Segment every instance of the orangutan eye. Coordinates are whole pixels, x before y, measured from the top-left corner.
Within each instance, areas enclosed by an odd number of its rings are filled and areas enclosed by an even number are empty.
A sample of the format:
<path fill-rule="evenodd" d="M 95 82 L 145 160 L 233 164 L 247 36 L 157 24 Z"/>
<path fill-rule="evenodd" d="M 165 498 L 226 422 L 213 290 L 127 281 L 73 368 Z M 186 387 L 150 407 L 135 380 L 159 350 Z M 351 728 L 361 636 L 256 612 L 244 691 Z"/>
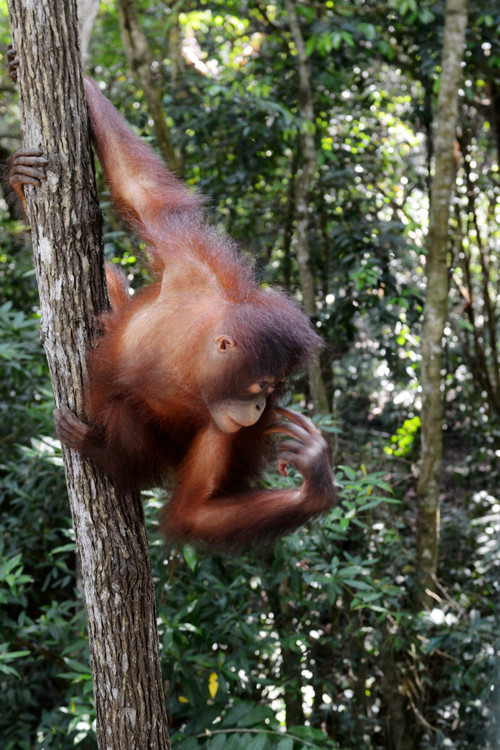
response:
<path fill-rule="evenodd" d="M 261 393 L 262 391 L 262 385 L 259 383 L 254 383 L 248 387 L 248 393 L 252 394 L 253 395 L 257 395 Z"/>

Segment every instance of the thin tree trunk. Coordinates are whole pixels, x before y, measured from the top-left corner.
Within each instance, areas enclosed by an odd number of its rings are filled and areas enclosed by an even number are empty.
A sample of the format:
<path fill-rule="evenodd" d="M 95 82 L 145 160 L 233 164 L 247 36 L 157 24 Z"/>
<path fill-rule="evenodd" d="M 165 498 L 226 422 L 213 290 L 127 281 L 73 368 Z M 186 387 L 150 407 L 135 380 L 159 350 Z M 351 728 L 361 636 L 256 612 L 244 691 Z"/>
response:
<path fill-rule="evenodd" d="M 470 250 L 462 246 L 460 255 L 468 288 L 470 302 L 468 309 L 469 320 L 473 325 L 474 339 L 477 356 L 477 361 L 479 366 L 474 374 L 479 376 L 484 383 L 488 402 L 488 406 L 493 415 L 498 414 L 500 410 L 500 373 L 496 326 L 496 293 L 490 291 L 490 285 L 494 276 L 491 267 L 491 255 L 487 251 L 483 242 L 476 209 L 470 162 L 472 136 L 469 130 L 465 129 L 460 140 L 460 150 L 463 155 L 463 167 L 466 179 L 466 193 L 468 197 L 468 204 L 466 213 L 469 232 L 476 233 L 476 241 L 481 269 L 481 282 L 483 302 L 482 317 L 484 324 L 479 331 L 475 321 L 473 305 L 475 298 L 472 279 Z M 488 341 L 490 346 L 490 362 L 489 366 L 486 356 Z M 460 214 L 457 206 L 456 213 Z"/>
<path fill-rule="evenodd" d="M 25 147 L 40 148 L 49 160 L 47 180 L 40 188 L 27 188 L 26 193 L 41 311 L 41 337 L 48 361 L 56 405 L 65 403 L 82 418 L 82 389 L 86 373 L 85 354 L 95 334 L 95 315 L 107 306 L 101 236 L 101 219 L 94 183 L 78 43 L 75 0 L 8 0 L 13 40 L 20 64 L 18 73 L 21 119 Z M 160 668 L 154 589 L 140 494 L 119 495 L 106 477 L 76 452 L 62 448 L 84 588 L 97 719 L 97 735 L 99 750 L 166 750 L 169 746 Z"/>
<path fill-rule="evenodd" d="M 435 170 L 432 188 L 427 246 L 427 287 L 422 338 L 422 430 L 421 463 L 418 487 L 419 504 L 417 564 L 422 586 L 422 604 L 429 603 L 428 595 L 434 590 L 438 563 L 439 529 L 439 500 L 441 481 L 442 455 L 441 371 L 442 363 L 442 341 L 447 312 L 448 284 L 448 229 L 451 197 L 455 180 L 454 145 L 458 112 L 458 94 L 467 20 L 466 0 L 446 0 L 446 8 L 441 79 L 435 130 Z"/>
<path fill-rule="evenodd" d="M 80 48 L 80 53 L 83 66 L 85 66 L 86 59 L 93 28 L 100 8 L 100 0 L 77 0 L 77 4 Z"/>
<path fill-rule="evenodd" d="M 291 284 L 292 268 L 292 261 L 291 250 L 295 201 L 295 182 L 297 173 L 299 152 L 297 148 L 294 148 L 292 160 L 290 167 L 290 177 L 288 182 L 287 195 L 287 206 L 284 225 L 283 240 L 283 250 L 284 254 L 282 266 L 285 288 L 289 288 Z"/>
<path fill-rule="evenodd" d="M 381 635 L 380 652 L 378 662 L 381 672 L 380 685 L 386 706 L 385 717 L 385 728 L 386 732 L 384 746 L 387 750 L 412 750 L 418 747 L 421 732 L 414 712 L 409 710 L 408 700 L 402 687 L 402 677 L 398 669 L 398 665 L 395 653 L 395 642 L 398 636 L 391 633 L 384 623 L 381 627 Z"/>
<path fill-rule="evenodd" d="M 179 14 L 183 4 L 183 0 L 168 0 L 168 3 L 170 12 L 164 28 L 165 40 L 163 47 L 163 57 L 169 57 L 170 61 L 169 73 L 171 84 L 175 87 L 179 84 L 179 80 L 184 69 L 184 62 L 181 51 L 181 39 L 179 19 Z"/>
<path fill-rule="evenodd" d="M 285 706 L 286 720 L 286 726 L 288 730 L 293 726 L 303 725 L 305 720 L 302 696 L 302 663 L 303 659 L 300 650 L 292 650 L 286 643 L 286 637 L 294 628 L 294 612 L 289 603 L 290 594 L 289 585 L 289 576 L 283 579 L 278 587 L 273 587 L 268 590 L 268 595 L 275 619 L 275 625 L 280 637 L 281 647 L 280 683 L 282 687 Z"/>
<path fill-rule="evenodd" d="M 131 68 L 137 75 L 146 98 L 149 112 L 153 120 L 153 125 L 158 147 L 169 168 L 174 171 L 178 171 L 178 162 L 162 107 L 162 101 L 161 92 L 154 82 L 151 67 L 152 61 L 147 39 L 141 28 L 137 11 L 134 0 L 118 0 L 118 7 L 122 40 L 127 58 Z"/>
<path fill-rule="evenodd" d="M 455 244 L 463 274 L 463 283 L 456 273 L 452 273 L 452 278 L 463 300 L 463 310 L 470 325 L 470 333 L 459 329 L 458 325 L 452 323 L 454 331 L 460 343 L 464 356 L 476 385 L 486 394 L 489 409 L 494 413 L 498 408 L 498 398 L 491 380 L 485 351 L 482 340 L 482 335 L 477 322 L 471 266 L 471 255 L 463 240 L 460 218 L 460 208 L 455 205 L 455 213 L 457 228 L 455 235 Z M 473 341 L 471 346 L 469 342 L 470 337 Z"/>
<path fill-rule="evenodd" d="M 314 135 L 315 123 L 309 65 L 302 34 L 296 13 L 294 0 L 285 0 L 290 29 L 297 53 L 297 59 L 299 78 L 299 113 L 303 122 L 299 138 L 303 162 L 296 179 L 295 188 L 295 210 L 297 230 L 296 254 L 300 277 L 304 309 L 307 315 L 311 317 L 316 314 L 315 297 L 315 280 L 311 265 L 311 256 L 309 238 L 309 206 L 311 186 L 317 170 L 317 158 Z M 319 362 L 312 362 L 309 368 L 309 382 L 315 409 L 318 413 L 325 414 L 330 411 Z"/>
<path fill-rule="evenodd" d="M 473 223 L 476 234 L 476 241 L 479 252 L 480 261 L 482 276 L 483 312 L 489 336 L 491 359 L 492 381 L 494 385 L 494 409 L 498 415 L 500 402 L 500 374 L 496 327 L 495 323 L 497 316 L 497 311 L 495 301 L 490 293 L 491 267 L 491 258 L 484 245 L 481 236 L 481 232 L 478 220 L 476 207 L 472 198 L 472 209 Z"/>
<path fill-rule="evenodd" d="M 500 160 L 500 86 L 494 81 L 490 82 L 491 90 L 491 113 L 490 117 L 493 125 L 493 132 L 496 144 L 497 154 L 497 159 Z"/>

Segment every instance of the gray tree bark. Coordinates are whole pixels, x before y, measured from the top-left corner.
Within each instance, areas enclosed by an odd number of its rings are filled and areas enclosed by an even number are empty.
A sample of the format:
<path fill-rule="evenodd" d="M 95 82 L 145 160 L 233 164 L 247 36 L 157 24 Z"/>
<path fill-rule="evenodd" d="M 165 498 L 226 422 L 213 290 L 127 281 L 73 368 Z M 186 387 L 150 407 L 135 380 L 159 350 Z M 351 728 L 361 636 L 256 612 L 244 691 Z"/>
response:
<path fill-rule="evenodd" d="M 25 147 L 40 148 L 49 160 L 46 182 L 39 188 L 26 188 L 26 194 L 41 309 L 41 338 L 48 361 L 56 405 L 66 403 L 82 419 L 82 390 L 86 374 L 85 354 L 95 335 L 95 315 L 107 307 L 101 235 L 101 219 L 94 182 L 87 123 L 87 115 L 78 45 L 75 0 L 8 0 L 12 34 L 20 64 L 18 75 L 21 121 Z M 154 588 L 140 494 L 118 494 L 110 481 L 79 453 L 63 448 L 68 491 L 80 559 L 87 618 L 97 720 L 99 750 L 166 750 L 169 745 L 160 667 Z"/>
<path fill-rule="evenodd" d="M 422 370 L 421 374 L 422 412 L 421 466 L 418 487 L 418 539 L 417 570 L 421 577 L 422 593 L 422 605 L 428 603 L 430 594 L 434 591 L 438 565 L 440 496 L 442 461 L 442 386 L 441 371 L 443 359 L 442 341 L 447 314 L 448 287 L 449 283 L 448 238 L 450 203 L 455 181 L 454 148 L 458 115 L 458 91 L 462 75 L 461 70 L 467 22 L 466 0 L 446 0 L 446 7 L 441 80 L 435 124 L 435 165 L 430 204 L 429 230 L 427 240 L 427 286 L 422 337 Z"/>

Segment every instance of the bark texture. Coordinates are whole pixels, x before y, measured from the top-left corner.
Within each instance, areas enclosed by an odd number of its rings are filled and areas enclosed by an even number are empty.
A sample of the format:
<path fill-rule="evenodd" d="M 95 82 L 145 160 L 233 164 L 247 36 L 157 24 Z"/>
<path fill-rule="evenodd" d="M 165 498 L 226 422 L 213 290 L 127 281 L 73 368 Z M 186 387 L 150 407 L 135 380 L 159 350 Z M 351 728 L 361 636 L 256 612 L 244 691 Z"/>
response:
<path fill-rule="evenodd" d="M 448 248 L 448 234 L 450 203 L 455 181 L 454 150 L 458 112 L 458 91 L 462 75 L 461 70 L 467 21 L 466 0 L 446 0 L 446 7 L 441 80 L 434 134 L 435 166 L 430 205 L 429 233 L 427 239 L 427 285 L 422 338 L 422 371 L 421 376 L 422 398 L 422 429 L 421 462 L 418 490 L 419 503 L 417 564 L 422 584 L 422 604 L 427 604 L 429 595 L 434 590 L 438 563 L 439 533 L 439 499 L 441 483 L 442 455 L 442 391 L 441 372 L 443 357 L 442 340 L 446 321 L 449 277 Z"/>
<path fill-rule="evenodd" d="M 315 130 L 315 121 L 309 64 L 303 37 L 296 13 L 294 0 L 285 0 L 291 34 L 297 53 L 297 63 L 299 78 L 299 114 L 302 121 L 299 141 L 302 155 L 302 165 L 298 172 L 295 185 L 296 248 L 296 259 L 298 265 L 305 313 L 311 317 L 316 315 L 315 294 L 315 279 L 312 269 L 309 236 L 310 192 L 317 168 L 317 158 L 314 134 Z M 309 368 L 309 381 L 311 393 L 316 411 L 325 415 L 330 411 L 325 387 L 322 378 L 319 362 L 313 362 Z"/>
<path fill-rule="evenodd" d="M 20 63 L 18 78 L 22 129 L 25 147 L 39 147 L 49 159 L 47 181 L 39 188 L 26 191 L 41 309 L 41 337 L 48 360 L 56 405 L 65 403 L 82 418 L 82 388 L 86 375 L 85 354 L 95 334 L 95 314 L 107 306 L 101 238 L 101 220 L 94 182 L 78 44 L 75 0 L 8 0 L 13 41 Z M 100 750 L 169 749 L 168 735 L 160 668 L 154 589 L 140 494 L 118 495 L 108 480 L 89 462 L 73 451 L 63 450 L 69 497 L 80 558 L 86 608 Z"/>

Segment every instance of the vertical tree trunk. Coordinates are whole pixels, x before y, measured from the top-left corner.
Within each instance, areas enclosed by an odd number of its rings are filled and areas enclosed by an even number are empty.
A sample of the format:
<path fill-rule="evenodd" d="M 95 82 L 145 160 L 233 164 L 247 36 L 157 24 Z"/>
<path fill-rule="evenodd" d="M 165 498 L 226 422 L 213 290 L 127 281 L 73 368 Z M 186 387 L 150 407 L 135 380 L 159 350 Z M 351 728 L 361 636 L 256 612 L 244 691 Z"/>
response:
<path fill-rule="evenodd" d="M 80 52 L 82 63 L 85 66 L 88 48 L 90 41 L 93 29 L 100 7 L 100 0 L 77 0 L 77 5 L 79 25 L 79 32 Z"/>
<path fill-rule="evenodd" d="M 315 296 L 315 280 L 311 265 L 311 256 L 309 238 L 309 204 L 311 185 L 317 170 L 317 159 L 314 135 L 315 123 L 309 65 L 302 34 L 296 13 L 294 0 L 285 0 L 290 29 L 297 53 L 299 80 L 299 113 L 302 120 L 302 125 L 299 139 L 303 162 L 296 179 L 295 188 L 295 210 L 297 230 L 296 255 L 299 270 L 303 299 L 304 310 L 309 317 L 316 315 Z M 318 413 L 326 414 L 330 411 L 319 362 L 313 362 L 309 368 L 309 382 L 315 409 Z"/>
<path fill-rule="evenodd" d="M 56 405 L 64 403 L 82 417 L 82 388 L 86 372 L 85 355 L 95 333 L 95 315 L 107 306 L 101 237 L 101 221 L 94 183 L 78 44 L 75 0 L 8 0 L 13 40 L 20 64 L 18 75 L 22 127 L 25 147 L 40 148 L 49 160 L 46 182 L 39 189 L 28 188 L 26 192 L 41 310 L 41 337 L 48 361 Z M 169 745 L 160 668 L 154 589 L 140 494 L 119 495 L 106 477 L 74 451 L 63 449 L 69 496 L 81 566 L 86 608 L 100 750 L 165 750 Z"/>
<path fill-rule="evenodd" d="M 395 652 L 395 642 L 400 636 L 391 632 L 385 622 L 381 627 L 381 639 L 378 663 L 381 672 L 380 685 L 386 706 L 385 713 L 385 736 L 384 747 L 388 750 L 414 750 L 418 748 L 420 743 L 421 727 L 416 719 L 416 712 L 410 709 L 408 698 L 402 687 L 402 676 L 398 668 L 398 664 Z"/>
<path fill-rule="evenodd" d="M 154 83 L 151 66 L 151 57 L 147 39 L 141 28 L 137 11 L 134 0 L 118 0 L 118 6 L 120 22 L 121 36 L 128 62 L 132 70 L 137 74 L 140 84 L 144 91 L 149 112 L 153 120 L 153 125 L 158 147 L 163 157 L 171 170 L 178 171 L 178 160 L 171 139 L 169 130 L 162 107 L 161 92 Z"/>
<path fill-rule="evenodd" d="M 446 0 L 446 8 L 441 81 L 435 127 L 435 170 L 432 187 L 427 245 L 427 285 L 422 338 L 422 436 L 420 476 L 418 486 L 419 505 L 418 528 L 418 570 L 421 576 L 423 605 L 428 601 L 428 593 L 434 591 L 438 560 L 439 530 L 439 498 L 441 482 L 442 452 L 441 374 L 442 360 L 442 340 L 447 312 L 448 284 L 448 228 L 451 197 L 455 180 L 454 149 L 458 111 L 458 90 L 461 78 L 461 69 L 467 21 L 466 0 Z"/>
<path fill-rule="evenodd" d="M 299 649 L 292 650 L 287 644 L 287 636 L 294 631 L 294 609 L 289 603 L 290 594 L 289 585 L 289 578 L 287 575 L 281 582 L 279 587 L 270 587 L 268 594 L 275 619 L 275 624 L 281 643 L 281 662 L 279 682 L 282 687 L 285 706 L 286 722 L 287 729 L 304 724 L 305 719 L 303 707 L 302 690 L 302 655 Z"/>

